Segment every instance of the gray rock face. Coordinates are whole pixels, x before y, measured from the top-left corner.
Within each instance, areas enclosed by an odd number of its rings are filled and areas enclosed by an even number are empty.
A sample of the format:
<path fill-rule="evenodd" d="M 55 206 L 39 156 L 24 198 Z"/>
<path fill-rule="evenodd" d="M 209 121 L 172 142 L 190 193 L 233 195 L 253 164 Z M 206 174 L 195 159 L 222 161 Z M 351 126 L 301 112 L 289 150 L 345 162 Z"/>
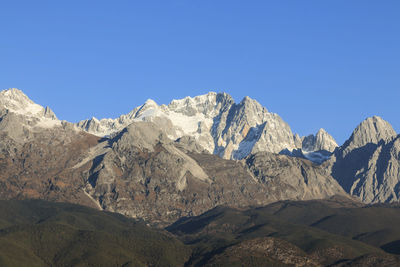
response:
<path fill-rule="evenodd" d="M 327 175 L 323 166 L 318 166 L 313 164 L 309 161 L 299 158 L 273 154 L 265 152 L 261 152 L 250 156 L 246 160 L 247 165 L 260 182 L 268 185 L 268 192 L 270 197 L 274 197 L 275 200 L 284 199 L 322 199 L 328 196 L 339 195 L 344 195 L 342 189 L 336 181 L 331 176 Z"/>
<path fill-rule="evenodd" d="M 291 150 L 296 148 L 294 136 L 288 124 L 286 123 L 276 114 L 269 112 L 256 101 L 246 96 L 239 104 L 232 105 L 226 116 L 221 116 L 213 126 L 216 129 L 213 135 L 216 145 L 214 153 L 226 159 L 241 159 L 252 153 L 263 151 L 278 153 L 285 149 Z"/>
<path fill-rule="evenodd" d="M 49 118 L 55 120 L 57 120 L 57 118 L 55 114 L 50 108 L 50 107 L 47 106 L 44 111 L 43 115 L 45 118 Z"/>
<path fill-rule="evenodd" d="M 235 104 L 231 96 L 225 93 L 216 93 L 212 92 L 205 95 L 189 97 L 179 100 L 174 100 L 168 105 L 159 105 L 150 99 L 143 105 L 116 119 L 106 119 L 98 120 L 94 118 L 76 123 L 78 127 L 90 133 L 100 136 L 110 135 L 121 130 L 135 121 L 150 121 L 166 125 L 163 130 L 168 130 L 169 138 L 182 141 L 191 139 L 192 144 L 196 141 L 196 149 L 201 148 L 211 154 L 215 154 L 225 159 L 242 159 L 252 153 L 263 151 L 275 153 L 279 153 L 284 150 L 293 151 L 291 150 L 302 148 L 302 139 L 297 135 L 293 135 L 289 125 L 276 114 L 270 112 L 253 99 L 246 97 L 239 103 Z M 312 146 L 308 146 L 307 149 L 325 149 L 331 152 L 337 144 L 330 135 L 321 129 L 313 140 Z"/>
<path fill-rule="evenodd" d="M 397 135 L 390 123 L 384 120 L 378 116 L 374 116 L 369 118 L 368 118 L 359 124 L 353 132 L 351 136 L 345 143 L 342 147 L 343 153 L 346 154 L 351 151 L 358 148 L 362 147 L 370 143 L 374 144 L 378 144 L 382 140 L 387 140 L 391 139 Z"/>
<path fill-rule="evenodd" d="M 21 111 L 19 112 L 25 111 L 33 113 L 36 111 L 32 108 L 28 111 L 26 106 L 30 104 L 35 104 L 20 90 L 15 88 L 11 88 L 11 89 L 4 90 L 0 92 L 0 106 L 5 109 L 17 111 Z"/>
<path fill-rule="evenodd" d="M 297 149 L 306 149 L 307 153 L 322 149 L 330 151 L 336 144 L 332 137 L 321 129 L 315 137 L 310 136 L 302 140 L 297 134 L 293 135 L 289 125 L 276 114 L 269 112 L 256 101 L 248 97 L 244 98 L 239 104 L 235 104 L 231 96 L 225 93 L 216 93 L 212 92 L 205 95 L 189 97 L 179 100 L 174 100 L 168 105 L 159 105 L 150 99 L 143 105 L 134 109 L 129 113 L 116 119 L 106 119 L 98 120 L 94 118 L 76 123 L 75 127 L 98 136 L 112 136 L 134 122 L 143 121 L 155 122 L 171 140 L 177 140 L 188 149 L 215 154 L 226 159 L 242 159 L 252 153 L 265 152 L 279 153 L 283 151 L 293 151 Z M 0 106 L 3 116 L 8 116 L 13 119 L 4 119 L 3 123 L 11 136 L 17 139 L 25 140 L 31 131 L 38 131 L 54 127 L 65 127 L 74 128 L 73 124 L 63 121 L 59 121 L 53 111 L 48 107 L 44 108 L 30 100 L 23 92 L 17 89 L 9 89 L 0 92 Z M 310 155 L 308 159 L 317 162 L 321 162 L 330 156 Z"/>
<path fill-rule="evenodd" d="M 0 95 L 0 149 L 0 198 L 41 198 L 51 200 L 75 202 L 143 219 L 156 224 L 170 223 L 183 216 L 198 215 L 218 205 L 226 205 L 243 208 L 248 206 L 263 205 L 282 199 L 310 199 L 330 197 L 337 194 L 347 195 L 337 183 L 321 166 L 316 166 L 307 160 L 274 154 L 287 147 L 296 148 L 300 142 L 299 136 L 293 135 L 288 125 L 277 115 L 269 112 L 257 102 L 248 97 L 236 105 L 229 95 L 211 93 L 204 96 L 172 101 L 170 105 L 159 106 L 153 101 L 149 100 L 142 106 L 116 120 L 90 120 L 77 125 L 87 131 L 100 131 L 104 134 L 104 129 L 112 129 L 108 138 L 100 138 L 85 132 L 66 122 L 59 122 L 51 111 L 31 102 L 19 90 L 10 90 Z M 118 127 L 123 127 L 120 131 L 114 132 Z"/>
<path fill-rule="evenodd" d="M 399 201 L 400 189 L 400 136 L 396 136 L 396 133 L 390 124 L 379 117 L 375 116 L 364 121 L 355 129 L 349 140 L 341 147 L 336 151 L 334 157 L 331 158 L 330 163 L 332 167 L 332 175 L 342 186 L 347 192 L 360 198 L 363 202 L 368 203 L 395 202 Z"/>
<path fill-rule="evenodd" d="M 12 199 L 37 198 L 58 201 L 78 203 L 92 207 L 96 207 L 93 201 L 82 191 L 83 185 L 82 180 L 85 176 L 82 169 L 72 167 L 81 162 L 82 157 L 88 150 L 91 147 L 98 143 L 99 138 L 82 131 L 78 133 L 75 129 L 71 130 L 67 128 L 55 127 L 43 129 L 39 132 L 29 130 L 29 138 L 24 140 L 20 139 L 15 141 L 14 136 L 10 137 L 7 131 L 0 130 L 0 199 Z"/>
<path fill-rule="evenodd" d="M 84 190 L 106 210 L 115 211 L 133 217 L 143 218 L 154 223 L 169 223 L 183 216 L 198 215 L 218 205 L 227 205 L 235 207 L 245 207 L 251 205 L 262 205 L 284 199 L 317 199 L 329 197 L 335 195 L 346 195 L 338 183 L 321 168 L 306 160 L 269 153 L 258 153 L 245 160 L 239 161 L 225 160 L 211 154 L 184 153 L 173 141 L 168 139 L 158 127 L 153 122 L 134 122 L 129 127 L 122 131 L 109 141 L 109 149 L 91 160 L 94 164 L 89 173 Z"/>
<path fill-rule="evenodd" d="M 62 123 L 57 118 L 52 110 L 48 107 L 45 108 L 35 103 L 31 100 L 20 90 L 14 88 L 12 89 L 4 90 L 0 92 L 0 129 L 8 133 L 8 135 L 16 141 L 23 142 L 30 138 L 32 132 L 39 132 L 49 128 L 58 127 L 62 127 Z"/>
<path fill-rule="evenodd" d="M 314 151 L 319 151 L 323 150 L 326 151 L 333 152 L 338 146 L 336 142 L 332 136 L 328 134 L 325 130 L 321 128 L 317 133 L 316 135 L 310 135 L 306 137 L 303 137 L 302 144 L 302 149 L 307 152 Z"/>

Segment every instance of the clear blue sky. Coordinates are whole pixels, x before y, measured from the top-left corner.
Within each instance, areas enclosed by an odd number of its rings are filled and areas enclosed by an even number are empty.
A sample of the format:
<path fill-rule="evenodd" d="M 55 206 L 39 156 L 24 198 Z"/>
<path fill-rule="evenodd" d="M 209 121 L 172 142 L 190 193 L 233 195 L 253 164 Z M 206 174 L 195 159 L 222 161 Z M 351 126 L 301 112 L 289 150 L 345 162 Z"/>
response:
<path fill-rule="evenodd" d="M 0 6 L 0 88 L 18 87 L 37 103 L 50 106 L 61 120 L 76 121 L 91 117 L 117 117 L 151 98 L 160 104 L 189 95 L 193 96 L 211 91 L 226 91 L 239 101 L 246 95 L 256 99 L 269 110 L 278 114 L 291 126 L 293 131 L 303 135 L 315 132 L 322 126 L 341 143 L 347 139 L 356 125 L 368 116 L 379 115 L 390 122 L 400 132 L 400 0 L 373 1 L 361 0 L 269 1 L 201 0 L 170 1 L 164 0 L 70 1 L 34 1 L 2 0 Z"/>

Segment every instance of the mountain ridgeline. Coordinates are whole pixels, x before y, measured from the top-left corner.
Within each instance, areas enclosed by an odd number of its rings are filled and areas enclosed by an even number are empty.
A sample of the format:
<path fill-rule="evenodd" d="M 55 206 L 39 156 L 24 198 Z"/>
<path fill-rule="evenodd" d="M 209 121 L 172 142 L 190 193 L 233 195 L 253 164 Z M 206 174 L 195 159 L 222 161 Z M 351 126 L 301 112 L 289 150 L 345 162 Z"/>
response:
<path fill-rule="evenodd" d="M 193 98 L 189 97 L 179 100 L 174 100 L 168 105 L 157 105 L 153 100 L 149 100 L 143 105 L 134 109 L 129 113 L 116 119 L 105 119 L 99 120 L 95 118 L 79 122 L 75 125 L 97 136 L 108 136 L 120 131 L 132 123 L 139 121 L 154 122 L 173 140 L 180 139 L 184 142 L 192 142 L 196 143 L 198 150 L 217 155 L 225 159 L 242 159 L 252 153 L 261 152 L 279 153 L 286 150 L 304 149 L 308 152 L 324 150 L 332 152 L 337 146 L 336 142 L 327 132 L 322 129 L 316 134 L 301 138 L 292 132 L 288 124 L 281 119 L 279 115 L 270 112 L 253 99 L 246 97 L 237 105 L 231 96 L 225 93 L 216 93 L 212 92 L 205 95 L 198 96 Z"/>
<path fill-rule="evenodd" d="M 323 199 L 335 196 L 371 203 L 397 202 L 400 194 L 400 139 L 389 123 L 377 116 L 367 119 L 356 128 L 350 138 L 340 148 L 326 131 L 321 129 L 314 135 L 301 137 L 293 132 L 287 123 L 278 115 L 270 112 L 256 101 L 247 96 L 238 104 L 228 94 L 211 92 L 205 95 L 174 100 L 169 105 L 159 105 L 151 100 L 116 119 L 92 119 L 74 123 L 59 120 L 50 108 L 37 105 L 18 89 L 9 89 L 0 92 L 0 198 L 5 199 L 23 199 L 30 198 L 77 203 L 102 210 L 117 212 L 133 218 L 140 218 L 154 225 L 164 226 L 184 217 L 198 216 L 220 205 L 226 205 L 233 208 L 243 208 L 266 205 L 278 201 Z"/>
<path fill-rule="evenodd" d="M 260 208 L 236 209 L 226 206 L 216 207 L 198 216 L 182 218 L 165 229 L 153 229 L 140 220 L 131 219 L 116 213 L 105 212 L 69 203 L 59 203 L 40 200 L 0 200 L 0 266 L 256 266 L 389 266 L 399 266 L 400 213 L 398 207 L 386 205 L 362 207 L 360 203 L 338 197 L 323 200 L 295 201 L 280 201 Z"/>
<path fill-rule="evenodd" d="M 366 119 L 358 125 L 348 140 L 341 146 L 322 128 L 316 134 L 300 137 L 276 114 L 270 112 L 256 101 L 247 96 L 238 104 L 227 93 L 215 93 L 175 100 L 167 105 L 159 105 L 151 100 L 116 119 L 92 119 L 74 123 L 59 120 L 51 109 L 36 104 L 17 88 L 0 91 L 0 265 L 7 266 L 293 266 L 400 266 L 400 218 L 398 204 L 400 196 L 400 138 L 389 123 L 377 116 Z"/>

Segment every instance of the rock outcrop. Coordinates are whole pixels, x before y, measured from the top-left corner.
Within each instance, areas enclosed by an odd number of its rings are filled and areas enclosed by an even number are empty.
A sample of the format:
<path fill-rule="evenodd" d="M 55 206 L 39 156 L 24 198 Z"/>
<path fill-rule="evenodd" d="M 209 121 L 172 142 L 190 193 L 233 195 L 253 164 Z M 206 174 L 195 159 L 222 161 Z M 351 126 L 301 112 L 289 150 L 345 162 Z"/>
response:
<path fill-rule="evenodd" d="M 302 138 L 302 148 L 305 152 L 320 151 L 326 151 L 333 152 L 338 146 L 334 138 L 323 129 L 322 128 L 315 134 L 317 135 L 310 135 Z"/>
<path fill-rule="evenodd" d="M 51 128 L 64 126 L 69 123 L 58 120 L 53 111 L 48 107 L 45 108 L 35 103 L 31 100 L 20 90 L 14 88 L 12 89 L 4 90 L 0 92 L 0 130 L 7 133 L 10 137 L 19 142 L 24 142 L 30 138 L 33 132 L 39 132 Z"/>
<path fill-rule="evenodd" d="M 198 148 L 211 154 L 215 154 L 225 159 L 242 159 L 252 153 L 265 152 L 279 153 L 283 151 L 292 151 L 303 147 L 301 137 L 293 134 L 288 124 L 281 119 L 279 115 L 270 112 L 253 98 L 245 97 L 240 103 L 236 104 L 231 96 L 225 93 L 217 93 L 211 92 L 207 94 L 194 97 L 189 97 L 179 100 L 174 100 L 168 105 L 159 105 L 150 99 L 143 105 L 134 109 L 129 113 L 116 119 L 105 119 L 99 120 L 94 118 L 76 123 L 78 127 L 92 134 L 100 136 L 109 136 L 121 130 L 130 124 L 137 121 L 150 121 L 169 126 L 164 128 L 169 130 L 168 136 L 174 140 L 180 139 L 182 141 L 190 139 L 196 143 Z M 308 152 L 319 150 L 332 151 L 337 145 L 333 138 L 322 129 L 310 142 L 303 142 Z"/>
<path fill-rule="evenodd" d="M 158 105 L 151 100 L 116 120 L 91 120 L 74 125 L 59 121 L 52 111 L 32 102 L 20 90 L 12 89 L 0 93 L 0 135 L 1 139 L 0 170 L 0 197 L 5 198 L 40 198 L 49 200 L 78 202 L 104 210 L 113 211 L 161 225 L 172 222 L 184 216 L 198 215 L 221 204 L 239 208 L 262 205 L 280 200 L 291 199 L 296 200 L 317 199 L 346 194 L 327 169 L 329 163 L 317 165 L 305 159 L 277 154 L 283 150 L 298 148 L 301 152 L 302 141 L 278 115 L 269 112 L 256 101 L 247 97 L 237 105 L 229 95 L 212 93 L 198 97 L 172 101 L 168 106 Z M 327 149 L 329 154 L 336 143 L 325 131 L 320 130 L 310 143 L 305 142 L 307 150 Z M 356 147 L 390 134 L 391 130 L 377 130 L 375 139 L 361 128 L 355 134 L 349 146 Z M 397 171 L 395 163 L 398 141 L 388 139 L 387 144 L 380 149 L 389 153 L 394 162 L 388 165 L 388 175 Z M 348 172 L 340 173 L 340 159 L 332 168 L 336 179 L 343 185 L 341 178 L 346 179 Z M 371 177 L 379 176 L 381 166 L 371 173 Z M 96 132 L 107 137 L 98 137 L 87 132 Z M 379 129 L 382 122 L 370 126 Z"/>
<path fill-rule="evenodd" d="M 85 190 L 103 209 L 122 213 L 131 217 L 143 218 L 154 223 L 165 223 L 172 222 L 180 217 L 198 215 L 218 205 L 228 205 L 242 208 L 251 205 L 262 205 L 284 199 L 320 199 L 336 195 L 346 195 L 336 181 L 324 172 L 322 168 L 306 160 L 266 152 L 258 153 L 241 161 L 226 160 L 214 155 L 206 153 L 194 153 L 179 149 L 182 145 L 171 140 L 153 122 L 135 122 L 107 141 L 109 149 L 102 155 L 92 154 L 92 164 L 86 181 Z M 105 147 L 103 143 L 97 146 Z"/>
<path fill-rule="evenodd" d="M 240 161 L 223 159 L 216 155 L 203 152 L 200 146 L 192 150 L 190 137 L 175 141 L 168 137 L 174 134 L 168 125 L 157 121 L 159 117 L 149 121 L 135 121 L 109 138 L 100 138 L 72 127 L 57 127 L 45 128 L 39 131 L 26 127 L 11 116 L 18 116 L 27 119 L 24 115 L 10 112 L 0 123 L 1 148 L 0 161 L 0 199 L 23 198 L 37 198 L 55 201 L 67 201 L 91 206 L 99 209 L 118 212 L 131 217 L 140 218 L 154 224 L 165 225 L 185 216 L 198 215 L 218 205 L 227 205 L 241 208 L 266 204 L 283 199 L 309 199 L 329 197 L 336 194 L 346 195 L 333 178 L 328 175 L 322 177 L 322 169 L 303 159 L 263 152 Z M 29 138 L 15 140 L 15 130 L 9 130 L 14 124 L 23 128 L 21 135 Z"/>
<path fill-rule="evenodd" d="M 335 152 L 334 157 L 331 158 L 330 163 L 332 167 L 332 175 L 342 186 L 346 191 L 352 195 L 359 197 L 364 203 L 398 202 L 400 195 L 400 138 L 388 122 L 379 117 L 375 116 L 363 121 L 354 131 L 349 139 L 339 148 Z"/>
<path fill-rule="evenodd" d="M 386 141 L 391 139 L 397 135 L 390 123 L 384 120 L 378 116 L 374 116 L 366 119 L 359 124 L 353 132 L 350 138 L 345 142 L 341 148 L 344 154 L 344 156 L 351 151 L 365 146 L 369 144 L 378 144 L 381 140 Z"/>

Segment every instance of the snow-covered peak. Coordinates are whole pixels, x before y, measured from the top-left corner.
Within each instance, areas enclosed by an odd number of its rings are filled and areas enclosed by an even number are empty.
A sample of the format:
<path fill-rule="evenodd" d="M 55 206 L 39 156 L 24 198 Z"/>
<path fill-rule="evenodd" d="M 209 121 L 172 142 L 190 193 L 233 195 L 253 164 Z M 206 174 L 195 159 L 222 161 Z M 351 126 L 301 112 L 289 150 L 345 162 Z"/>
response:
<path fill-rule="evenodd" d="M 143 106 L 148 107 L 154 107 L 154 108 L 158 107 L 158 105 L 154 100 L 150 99 L 146 100 L 146 101 Z"/>
<path fill-rule="evenodd" d="M 142 106 L 141 105 L 135 114 L 134 113 L 134 118 L 137 119 L 145 120 L 148 118 L 156 116 L 159 112 L 160 108 L 154 100 L 150 99 L 148 99 Z M 133 113 L 136 109 L 133 111 L 132 111 Z"/>
<path fill-rule="evenodd" d="M 175 107 L 182 107 L 186 106 L 190 103 L 204 103 L 208 101 L 214 101 L 217 95 L 217 93 L 215 92 L 209 92 L 209 93 L 193 97 L 187 96 L 185 98 L 181 99 L 173 99 L 168 106 Z"/>
<path fill-rule="evenodd" d="M 94 116 L 90 119 L 94 122 L 99 123 L 99 120 L 95 117 Z"/>
<path fill-rule="evenodd" d="M 22 91 L 16 88 L 8 88 L 10 89 L 6 89 L 0 92 L 0 95 L 3 97 L 16 98 L 14 99 L 24 98 L 29 99 Z"/>
<path fill-rule="evenodd" d="M 48 128 L 56 126 L 61 126 L 61 122 L 57 118 L 52 110 L 48 107 L 44 108 L 44 107 L 35 103 L 30 99 L 20 90 L 15 88 L 10 88 L 12 89 L 7 89 L 0 92 L 0 109 L 20 115 L 22 115 L 28 122 L 29 127 L 34 126 L 42 128 Z"/>
<path fill-rule="evenodd" d="M 225 93 L 208 92 L 210 93 L 192 97 L 188 96 L 182 99 L 173 100 L 167 105 L 159 105 L 152 100 L 148 100 L 141 106 L 137 107 L 127 114 L 113 120 L 103 119 L 97 122 L 88 120 L 77 123 L 77 126 L 93 134 L 101 136 L 111 135 L 136 122 L 141 121 L 153 122 L 161 128 L 166 129 L 168 137 L 173 140 L 186 136 L 191 138 L 201 147 L 210 153 L 216 154 L 224 158 L 233 159 L 241 159 L 252 153 L 263 151 L 278 153 L 285 149 L 291 150 L 299 148 L 300 138 L 295 138 L 288 124 L 281 119 L 277 114 L 271 113 L 257 101 L 249 97 L 245 97 L 240 103 L 236 104 L 231 96 Z"/>
<path fill-rule="evenodd" d="M 206 94 L 193 97 L 188 96 L 182 99 L 178 100 L 173 100 L 169 103 L 167 107 L 169 110 L 189 116 L 196 116 L 196 114 L 201 113 L 207 117 L 211 117 L 215 115 L 216 109 L 218 109 L 217 104 L 217 98 L 218 94 L 214 92 L 211 92 Z"/>
<path fill-rule="evenodd" d="M 21 90 L 14 88 L 10 89 L 4 90 L 0 92 L 0 106 L 2 109 L 6 109 L 15 113 L 26 115 L 35 116 L 44 114 L 44 109 L 41 105 L 36 104 L 25 95 Z"/>

